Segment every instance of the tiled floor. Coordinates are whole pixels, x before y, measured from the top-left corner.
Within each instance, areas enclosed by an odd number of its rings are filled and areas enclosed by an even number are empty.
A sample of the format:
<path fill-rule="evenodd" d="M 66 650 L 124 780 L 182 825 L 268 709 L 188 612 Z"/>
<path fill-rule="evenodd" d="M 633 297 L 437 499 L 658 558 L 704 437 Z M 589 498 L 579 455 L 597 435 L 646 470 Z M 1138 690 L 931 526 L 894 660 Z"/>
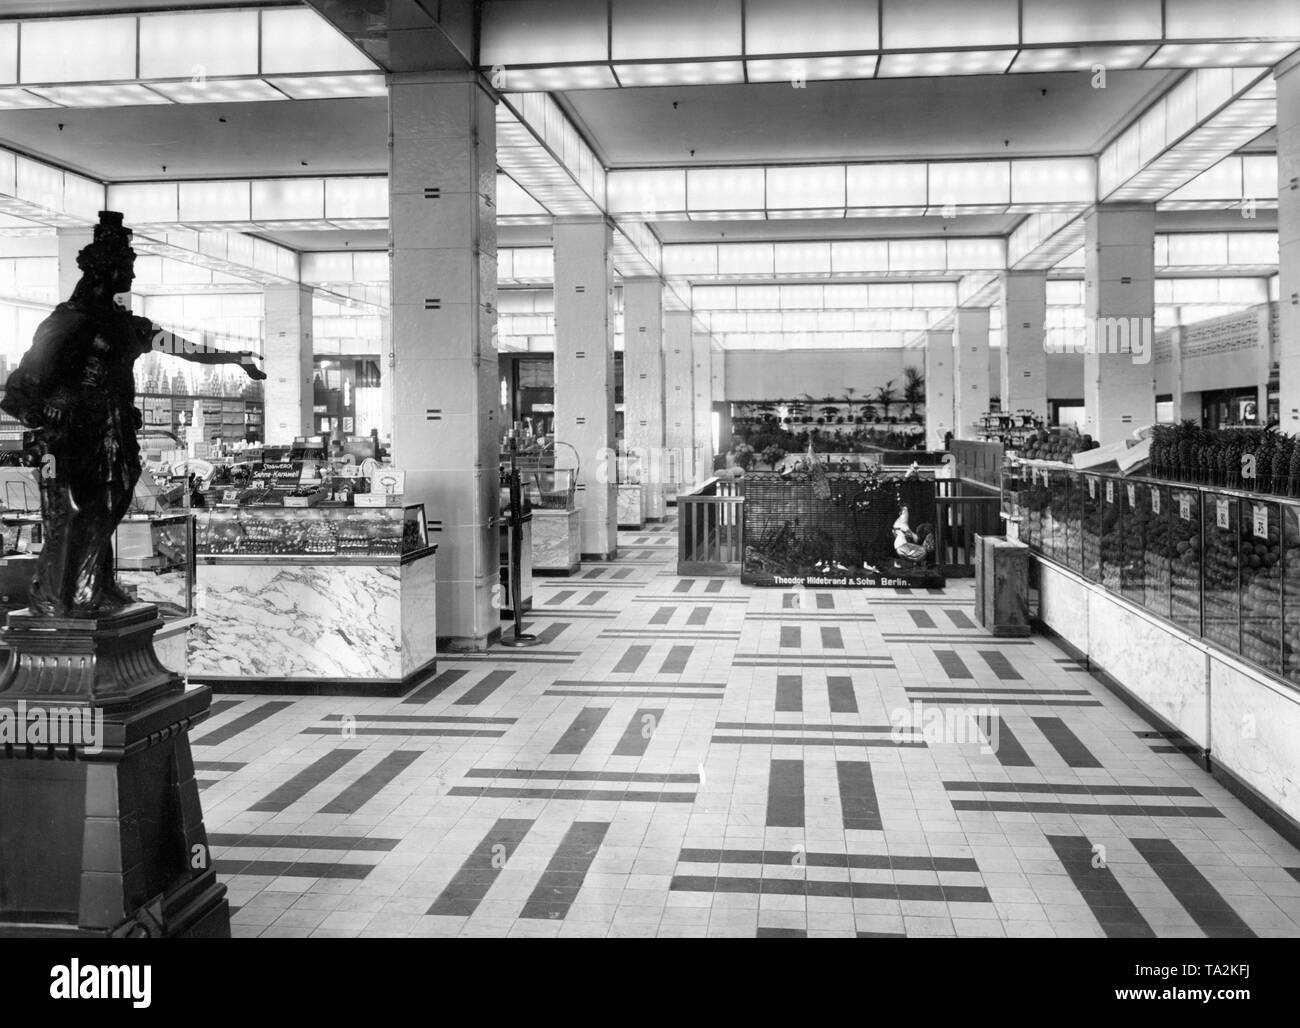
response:
<path fill-rule="evenodd" d="M 942 592 L 749 589 L 735 579 L 677 579 L 672 523 L 621 535 L 618 562 L 588 565 L 574 578 L 540 580 L 529 629 L 545 639 L 538 648 L 442 660 L 437 679 L 401 699 L 221 698 L 193 738 L 208 828 L 239 936 L 1161 936 L 1300 935 L 1300 854 L 1045 640 L 994 639 L 972 624 L 972 584 L 955 580 Z"/>

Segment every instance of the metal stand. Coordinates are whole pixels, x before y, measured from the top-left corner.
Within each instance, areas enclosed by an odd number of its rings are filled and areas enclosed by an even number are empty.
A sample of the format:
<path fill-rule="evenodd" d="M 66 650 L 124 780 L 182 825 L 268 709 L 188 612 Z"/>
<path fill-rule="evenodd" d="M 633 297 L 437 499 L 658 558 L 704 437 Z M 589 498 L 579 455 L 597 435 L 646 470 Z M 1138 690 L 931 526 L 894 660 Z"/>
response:
<path fill-rule="evenodd" d="M 540 644 L 537 636 L 522 633 L 522 561 L 521 552 L 523 540 L 522 523 L 522 501 L 520 476 L 512 454 L 509 475 L 510 505 L 510 524 L 509 571 L 512 608 L 514 612 L 513 625 L 513 634 L 501 637 L 500 644 L 509 647 L 527 647 Z"/>

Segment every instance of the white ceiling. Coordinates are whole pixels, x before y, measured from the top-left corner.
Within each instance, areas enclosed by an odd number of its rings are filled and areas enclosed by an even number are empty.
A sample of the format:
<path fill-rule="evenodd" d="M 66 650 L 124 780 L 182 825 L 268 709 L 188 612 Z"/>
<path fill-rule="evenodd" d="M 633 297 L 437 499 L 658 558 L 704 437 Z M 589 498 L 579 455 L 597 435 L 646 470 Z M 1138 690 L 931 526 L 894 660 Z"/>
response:
<path fill-rule="evenodd" d="M 387 97 L 364 98 L 217 104 L 152 105 L 131 107 L 0 111 L 0 141 L 29 154 L 104 181 L 188 179 L 288 175 L 364 174 L 387 172 Z"/>
<path fill-rule="evenodd" d="M 1182 73 L 1159 71 L 1118 71 L 1108 74 L 1105 89 L 1093 89 L 1089 73 L 810 82 L 802 89 L 783 83 L 572 91 L 560 96 L 608 168 L 622 167 L 1054 156 L 1094 154 L 1136 113 Z"/>

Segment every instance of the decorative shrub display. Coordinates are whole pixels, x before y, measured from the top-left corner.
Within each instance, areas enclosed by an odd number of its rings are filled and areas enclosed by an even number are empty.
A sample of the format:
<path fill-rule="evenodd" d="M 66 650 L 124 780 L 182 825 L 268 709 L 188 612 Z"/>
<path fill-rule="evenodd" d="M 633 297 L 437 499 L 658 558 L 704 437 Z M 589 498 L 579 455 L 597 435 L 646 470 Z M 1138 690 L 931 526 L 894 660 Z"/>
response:
<path fill-rule="evenodd" d="M 1240 489 L 1280 496 L 1300 496 L 1300 447 L 1296 438 L 1271 428 L 1205 430 L 1190 420 L 1176 425 L 1158 425 L 1153 428 L 1150 456 L 1151 471 L 1154 476 L 1170 480 Z"/>
<path fill-rule="evenodd" d="M 944 579 L 934 571 L 934 481 L 870 473 L 824 473 L 820 489 L 815 475 L 802 472 L 786 475 L 755 471 L 742 480 L 745 551 L 741 578 L 746 584 L 771 585 L 808 584 L 858 586 L 895 585 L 941 585 Z M 907 510 L 905 529 L 895 530 L 904 506 Z"/>

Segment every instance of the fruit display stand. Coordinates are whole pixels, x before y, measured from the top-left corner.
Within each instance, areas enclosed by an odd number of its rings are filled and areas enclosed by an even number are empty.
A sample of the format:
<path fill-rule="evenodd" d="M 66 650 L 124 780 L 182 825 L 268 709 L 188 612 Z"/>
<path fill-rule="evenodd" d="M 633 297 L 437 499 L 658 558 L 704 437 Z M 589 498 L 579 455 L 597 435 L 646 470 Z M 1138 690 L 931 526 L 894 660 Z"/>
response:
<path fill-rule="evenodd" d="M 1020 486 L 1007 500 L 1020 520 L 1020 538 L 1031 550 L 1185 632 L 1275 676 L 1300 685 L 1300 501 L 1244 491 L 1082 471 L 1035 461 L 1020 461 L 1007 480 Z"/>

